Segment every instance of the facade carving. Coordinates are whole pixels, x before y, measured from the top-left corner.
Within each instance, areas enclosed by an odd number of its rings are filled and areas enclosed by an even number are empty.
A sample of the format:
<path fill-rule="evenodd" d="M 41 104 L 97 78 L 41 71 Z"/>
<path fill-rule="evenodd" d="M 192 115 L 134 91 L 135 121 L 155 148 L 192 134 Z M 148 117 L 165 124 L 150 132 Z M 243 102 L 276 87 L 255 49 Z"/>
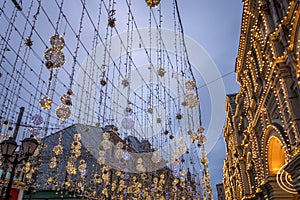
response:
<path fill-rule="evenodd" d="M 227 199 L 298 199 L 300 192 L 300 145 L 300 63 L 299 59 L 300 37 L 300 9 L 299 0 L 243 0 L 244 3 L 239 48 L 235 69 L 240 87 L 240 91 L 236 94 L 228 95 L 226 102 L 226 119 L 223 131 L 226 144 L 226 158 L 224 162 L 224 186 Z"/>

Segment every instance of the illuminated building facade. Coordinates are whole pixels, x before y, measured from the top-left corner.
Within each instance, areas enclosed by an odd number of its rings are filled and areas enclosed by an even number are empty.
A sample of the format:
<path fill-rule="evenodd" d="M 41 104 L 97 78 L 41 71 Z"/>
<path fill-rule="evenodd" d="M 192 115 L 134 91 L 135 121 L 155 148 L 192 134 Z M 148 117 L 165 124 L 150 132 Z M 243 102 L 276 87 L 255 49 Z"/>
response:
<path fill-rule="evenodd" d="M 300 158 L 299 154 L 300 148 L 300 72 L 299 59 L 300 37 L 300 10 L 299 1 L 293 0 L 244 0 L 240 40 L 235 69 L 237 74 L 237 80 L 240 84 L 240 91 L 236 94 L 228 95 L 226 102 L 226 120 L 223 132 L 226 143 L 226 158 L 224 162 L 224 186 L 227 199 L 299 199 L 300 187 Z"/>

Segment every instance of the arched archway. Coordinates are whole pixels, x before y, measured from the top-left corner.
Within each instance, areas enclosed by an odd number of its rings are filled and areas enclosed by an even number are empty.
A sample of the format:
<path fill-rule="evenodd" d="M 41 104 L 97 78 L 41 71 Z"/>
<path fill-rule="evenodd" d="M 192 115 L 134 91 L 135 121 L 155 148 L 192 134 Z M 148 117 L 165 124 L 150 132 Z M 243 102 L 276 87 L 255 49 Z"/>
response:
<path fill-rule="evenodd" d="M 277 172 L 284 163 L 285 163 L 286 151 L 287 144 L 284 135 L 283 129 L 279 124 L 273 125 L 273 124 L 267 126 L 262 137 L 263 150 L 262 163 L 264 163 L 265 175 L 276 175 Z"/>
<path fill-rule="evenodd" d="M 268 151 L 267 149 L 269 171 L 271 175 L 276 175 L 279 170 L 285 163 L 285 150 L 283 149 L 283 145 L 279 138 L 274 136 L 271 136 L 269 140 Z"/>

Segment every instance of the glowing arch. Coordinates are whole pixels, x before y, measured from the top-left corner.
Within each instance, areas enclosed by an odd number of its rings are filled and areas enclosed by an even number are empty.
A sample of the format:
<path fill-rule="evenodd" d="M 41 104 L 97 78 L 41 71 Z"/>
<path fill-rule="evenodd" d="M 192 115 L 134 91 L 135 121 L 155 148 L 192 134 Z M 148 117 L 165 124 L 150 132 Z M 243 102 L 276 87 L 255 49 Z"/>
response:
<path fill-rule="evenodd" d="M 285 150 L 283 149 L 283 145 L 280 139 L 274 136 L 271 136 L 269 140 L 268 151 L 268 162 L 269 170 L 270 174 L 275 175 L 285 163 Z"/>

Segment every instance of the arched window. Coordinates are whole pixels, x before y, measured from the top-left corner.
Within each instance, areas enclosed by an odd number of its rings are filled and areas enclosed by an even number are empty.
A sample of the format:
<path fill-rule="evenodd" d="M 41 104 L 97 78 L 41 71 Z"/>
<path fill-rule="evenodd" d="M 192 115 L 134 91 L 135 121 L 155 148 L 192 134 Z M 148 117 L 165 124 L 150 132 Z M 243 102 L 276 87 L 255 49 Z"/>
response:
<path fill-rule="evenodd" d="M 271 174 L 275 175 L 278 171 L 285 163 L 285 150 L 281 147 L 283 146 L 281 141 L 276 137 L 272 136 L 269 141 L 268 152 L 268 162 L 269 170 Z"/>

